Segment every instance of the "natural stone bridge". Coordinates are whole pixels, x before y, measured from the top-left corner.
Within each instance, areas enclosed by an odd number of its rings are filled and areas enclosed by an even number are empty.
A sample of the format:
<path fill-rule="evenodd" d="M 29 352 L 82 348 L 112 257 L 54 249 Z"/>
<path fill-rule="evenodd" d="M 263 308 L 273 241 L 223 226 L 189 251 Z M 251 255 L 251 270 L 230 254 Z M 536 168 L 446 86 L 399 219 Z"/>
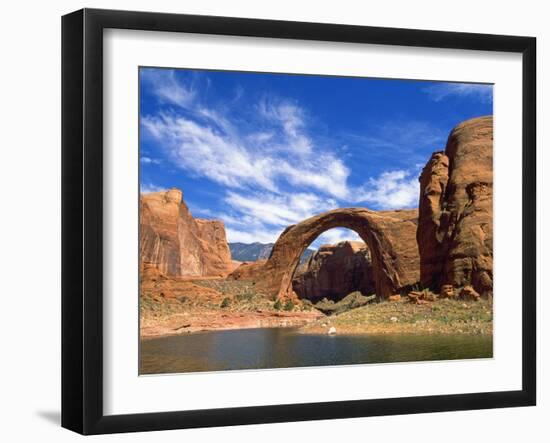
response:
<path fill-rule="evenodd" d="M 395 293 L 402 287 L 416 283 L 419 279 L 419 257 L 416 237 L 418 210 L 374 211 L 363 208 L 342 208 L 323 213 L 286 228 L 275 243 L 270 257 L 267 261 L 241 265 L 229 278 L 255 281 L 257 288 L 272 296 L 285 299 L 294 297 L 292 286 L 292 278 L 304 250 L 323 232 L 338 227 L 351 229 L 357 233 L 367 245 L 371 253 L 374 278 L 377 296 L 386 297 Z"/>

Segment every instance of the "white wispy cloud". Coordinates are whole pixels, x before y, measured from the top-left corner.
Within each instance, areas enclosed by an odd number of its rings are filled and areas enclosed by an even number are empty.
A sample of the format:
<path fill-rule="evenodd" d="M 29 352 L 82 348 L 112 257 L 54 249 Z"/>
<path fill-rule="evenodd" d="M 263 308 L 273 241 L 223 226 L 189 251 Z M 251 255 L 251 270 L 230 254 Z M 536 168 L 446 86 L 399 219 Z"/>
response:
<path fill-rule="evenodd" d="M 208 102 L 193 82 L 186 84 L 175 76 L 173 71 L 168 70 L 159 75 L 147 78 L 159 100 L 176 106 L 157 114 L 142 116 L 141 123 L 145 133 L 162 152 L 162 157 L 192 176 L 206 178 L 224 187 L 226 191 L 221 196 L 224 210 L 201 213 L 225 221 L 227 237 L 230 242 L 274 242 L 288 225 L 297 223 L 311 216 L 339 207 L 363 205 L 375 209 L 396 209 L 416 206 L 418 201 L 418 187 L 417 172 L 396 166 L 376 177 L 362 177 L 361 184 L 350 185 L 351 168 L 346 165 L 346 161 L 365 162 L 378 155 L 394 154 L 396 158 L 411 158 L 420 143 L 430 147 L 444 143 L 446 134 L 422 122 L 407 122 L 378 125 L 376 130 L 356 137 L 354 143 L 365 147 L 365 159 L 349 158 L 339 154 L 341 143 L 334 143 L 334 147 L 310 130 L 308 113 L 297 102 L 275 97 L 263 98 L 249 107 L 250 113 L 244 114 Z M 359 240 L 358 236 L 347 230 L 330 230 L 314 243 L 333 243 L 344 240 Z M 163 189 L 151 184 L 144 184 L 141 192 L 155 192 Z M 151 152 L 140 160 L 148 165 L 155 160 Z M 239 89 L 236 100 L 246 102 L 245 91 Z"/>
<path fill-rule="evenodd" d="M 197 94 L 193 84 L 186 84 L 178 80 L 175 74 L 174 70 L 166 69 L 143 69 L 140 74 L 142 80 L 149 83 L 158 99 L 164 102 L 186 108 L 192 104 Z"/>
<path fill-rule="evenodd" d="M 201 217 L 218 218 L 216 213 L 211 209 L 195 203 L 193 200 L 188 199 L 184 197 L 184 200 L 188 207 L 191 213 L 195 217 Z"/>
<path fill-rule="evenodd" d="M 339 207 L 335 199 L 324 199 L 316 195 L 307 193 L 288 193 L 283 195 L 279 195 L 268 193 L 257 193 L 251 196 L 241 194 L 234 192 L 228 192 L 226 196 L 225 201 L 229 206 L 240 213 L 262 223 L 281 226 L 286 226 L 297 223 L 318 213 Z"/>
<path fill-rule="evenodd" d="M 147 156 L 143 156 L 140 158 L 140 162 L 144 164 L 157 164 L 157 165 L 161 163 L 161 160 L 156 158 L 152 158 Z"/>
<path fill-rule="evenodd" d="M 483 102 L 488 102 L 492 101 L 493 88 L 492 85 L 467 83 L 440 83 L 425 88 L 424 90 L 434 101 L 438 102 L 450 97 L 470 97 L 475 98 Z"/>
<path fill-rule="evenodd" d="M 312 142 L 308 136 L 304 133 L 305 125 L 304 121 L 305 115 L 304 110 L 297 105 L 288 101 L 280 100 L 271 100 L 263 99 L 258 106 L 261 115 L 267 120 L 272 122 L 275 126 L 279 126 L 282 130 L 285 140 L 281 146 L 298 155 L 310 155 L 313 149 Z"/>
<path fill-rule="evenodd" d="M 253 243 L 257 242 L 264 243 L 274 243 L 278 237 L 280 232 L 275 230 L 271 232 L 264 229 L 258 229 L 260 230 L 253 229 L 245 230 L 241 230 L 226 226 L 226 233 L 227 239 L 229 243 L 233 243 L 237 242 L 244 243 Z"/>
<path fill-rule="evenodd" d="M 362 187 L 362 191 L 357 193 L 357 201 L 375 205 L 381 209 L 390 209 L 411 208 L 417 206 L 419 197 L 419 188 L 418 173 L 404 170 L 396 170 L 384 172 L 378 177 L 369 179 Z"/>
<path fill-rule="evenodd" d="M 210 179 L 220 184 L 233 188 L 247 188 L 256 187 L 273 192 L 279 192 L 278 182 L 314 188 L 324 193 L 340 198 L 346 198 L 348 194 L 347 179 L 350 172 L 341 159 L 331 152 L 305 152 L 301 146 L 301 155 L 294 157 L 289 155 L 285 137 L 273 135 L 268 132 L 252 134 L 254 142 L 250 142 L 250 136 L 243 134 L 225 117 L 217 116 L 215 127 L 207 121 L 198 121 L 182 115 L 160 114 L 141 118 L 143 127 L 165 148 L 172 159 L 179 167 Z M 298 136 L 293 131 L 297 131 L 298 126 L 293 126 L 292 137 L 294 141 Z M 207 119 L 213 121 L 215 113 L 209 112 Z M 298 135 L 305 139 L 306 135 Z"/>
<path fill-rule="evenodd" d="M 351 230 L 342 228 L 334 228 L 326 231 L 317 238 L 310 246 L 314 248 L 317 248 L 325 244 L 336 244 L 343 241 L 362 241 L 361 237 L 355 232 Z"/>
<path fill-rule="evenodd" d="M 348 134 L 347 137 L 356 144 L 363 144 L 367 149 L 365 151 L 369 157 L 380 155 L 387 155 L 389 151 L 398 159 L 398 156 L 408 157 L 417 153 L 423 149 L 428 148 L 430 149 L 443 147 L 449 133 L 427 122 L 421 121 L 395 121 L 379 124 L 369 129 L 366 134 Z"/>
<path fill-rule="evenodd" d="M 258 186 L 274 191 L 276 187 L 273 178 L 272 158 L 264 157 L 258 152 L 248 149 L 230 135 L 221 133 L 208 125 L 193 121 L 185 117 L 162 114 L 154 117 L 145 117 L 141 120 L 144 126 L 161 144 L 168 152 L 175 164 L 181 168 L 206 177 L 222 185 L 238 188 L 253 186 Z"/>
<path fill-rule="evenodd" d="M 229 191 L 225 198 L 225 202 L 234 215 L 226 214 L 221 216 L 228 228 L 227 233 L 229 241 L 240 241 L 251 232 L 257 237 L 257 241 L 274 242 L 287 226 L 294 224 L 319 213 L 338 207 L 338 202 L 334 199 L 321 197 L 317 195 L 308 193 L 298 193 L 276 194 L 261 192 L 252 195 Z"/>
<path fill-rule="evenodd" d="M 166 191 L 166 188 L 150 183 L 141 183 L 140 186 L 140 193 L 144 194 L 157 192 Z"/>

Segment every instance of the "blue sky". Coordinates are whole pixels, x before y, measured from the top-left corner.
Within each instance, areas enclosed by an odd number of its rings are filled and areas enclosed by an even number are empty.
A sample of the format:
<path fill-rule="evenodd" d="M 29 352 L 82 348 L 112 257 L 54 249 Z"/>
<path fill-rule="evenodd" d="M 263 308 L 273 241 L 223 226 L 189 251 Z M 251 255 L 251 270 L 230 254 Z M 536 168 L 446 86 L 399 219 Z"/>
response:
<path fill-rule="evenodd" d="M 140 192 L 154 192 L 175 187 L 183 191 L 185 201 L 195 217 L 224 220 L 229 242 L 273 242 L 285 227 L 315 214 L 339 207 L 367 207 L 371 209 L 392 209 L 416 207 L 418 203 L 418 175 L 432 152 L 443 149 L 450 130 L 460 122 L 473 117 L 492 114 L 492 86 L 474 84 L 277 74 L 140 68 Z M 314 245 L 358 238 L 350 230 L 326 231 Z"/>

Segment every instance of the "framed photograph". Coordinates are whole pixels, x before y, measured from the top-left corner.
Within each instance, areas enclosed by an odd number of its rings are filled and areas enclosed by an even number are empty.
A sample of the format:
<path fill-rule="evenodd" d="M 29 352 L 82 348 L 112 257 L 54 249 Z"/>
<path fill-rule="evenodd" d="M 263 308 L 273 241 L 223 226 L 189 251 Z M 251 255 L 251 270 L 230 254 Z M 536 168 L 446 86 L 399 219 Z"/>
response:
<path fill-rule="evenodd" d="M 523 406 L 536 404 L 535 269 L 536 251 L 535 38 L 251 19 L 83 9 L 62 19 L 62 426 L 83 434 L 93 434 Z"/>

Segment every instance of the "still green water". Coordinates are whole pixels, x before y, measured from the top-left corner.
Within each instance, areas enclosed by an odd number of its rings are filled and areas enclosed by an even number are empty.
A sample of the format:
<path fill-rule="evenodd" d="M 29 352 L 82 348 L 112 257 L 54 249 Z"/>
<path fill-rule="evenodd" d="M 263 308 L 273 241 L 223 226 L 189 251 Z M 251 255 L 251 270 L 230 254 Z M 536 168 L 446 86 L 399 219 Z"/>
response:
<path fill-rule="evenodd" d="M 207 332 L 142 340 L 140 348 L 140 374 L 149 374 L 271 368 L 279 368 L 336 365 L 461 359 L 482 358 L 491 358 L 493 353 L 492 336 L 482 335 L 342 335 L 303 335 L 290 328 L 262 328 Z"/>

